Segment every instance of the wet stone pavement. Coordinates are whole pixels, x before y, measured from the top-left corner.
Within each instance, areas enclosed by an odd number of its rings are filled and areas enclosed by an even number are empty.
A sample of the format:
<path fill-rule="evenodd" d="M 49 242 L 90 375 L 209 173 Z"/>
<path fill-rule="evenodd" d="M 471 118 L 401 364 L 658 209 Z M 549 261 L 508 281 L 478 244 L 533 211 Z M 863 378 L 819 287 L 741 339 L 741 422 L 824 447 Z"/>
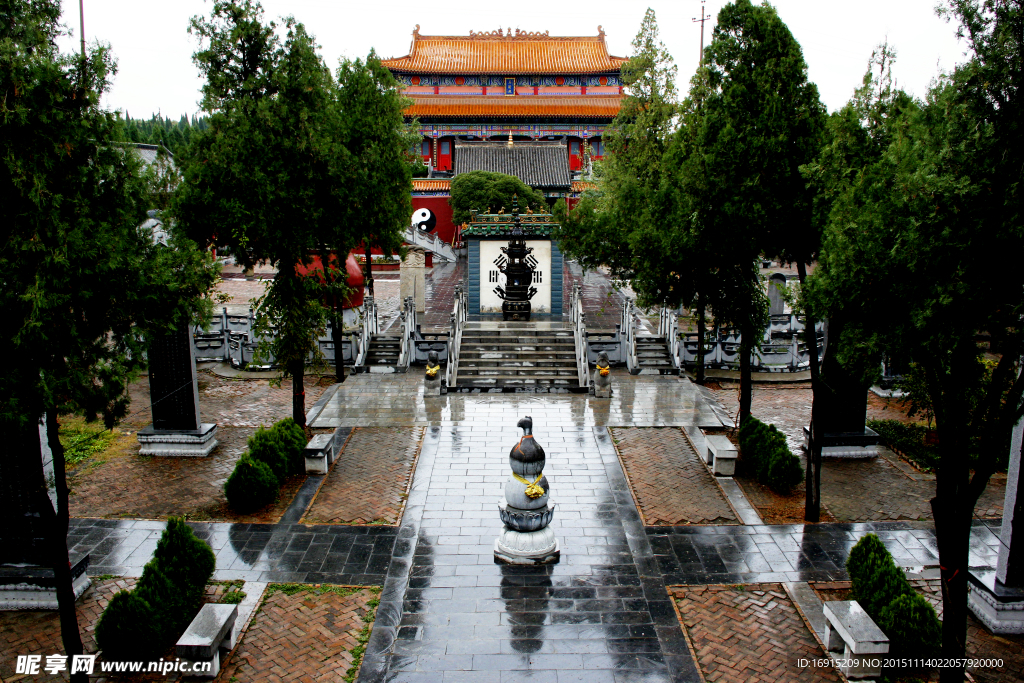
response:
<path fill-rule="evenodd" d="M 551 485 L 551 500 L 557 504 L 552 527 L 561 545 L 561 562 L 545 566 L 507 566 L 493 562 L 493 544 L 502 527 L 496 508 L 509 473 L 508 452 L 521 436 L 515 427 L 500 425 L 433 427 L 427 430 L 405 516 L 360 675 L 359 681 L 588 681 L 700 681 L 605 427 L 552 427 L 535 417 L 535 434 L 547 453 L 545 473 Z"/>

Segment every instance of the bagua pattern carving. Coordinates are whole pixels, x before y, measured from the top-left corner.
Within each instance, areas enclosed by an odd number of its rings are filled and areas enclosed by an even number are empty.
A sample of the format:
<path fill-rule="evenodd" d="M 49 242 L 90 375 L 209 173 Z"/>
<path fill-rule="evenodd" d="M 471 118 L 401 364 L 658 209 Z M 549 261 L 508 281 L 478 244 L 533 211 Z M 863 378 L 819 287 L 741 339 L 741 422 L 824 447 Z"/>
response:
<path fill-rule="evenodd" d="M 514 194 L 512 219 L 514 225 L 508 245 L 500 249 L 504 254 L 494 261 L 500 273 L 505 276 L 505 287 L 497 286 L 493 290 L 503 301 L 502 308 L 503 320 L 518 320 L 529 321 L 531 314 L 531 300 L 538 290 L 532 286 L 534 269 L 539 263 L 531 254 L 533 249 L 526 246 L 525 235 L 522 229 L 518 208 L 518 198 Z"/>

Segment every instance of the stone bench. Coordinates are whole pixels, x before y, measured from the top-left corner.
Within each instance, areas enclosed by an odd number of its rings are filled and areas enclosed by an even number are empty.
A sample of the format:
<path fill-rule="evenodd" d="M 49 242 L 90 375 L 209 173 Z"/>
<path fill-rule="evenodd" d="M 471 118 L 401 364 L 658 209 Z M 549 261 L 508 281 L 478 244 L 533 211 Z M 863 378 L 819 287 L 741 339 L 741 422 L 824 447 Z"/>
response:
<path fill-rule="evenodd" d="M 305 469 L 307 474 L 327 474 L 329 466 L 333 463 L 334 434 L 316 434 L 308 443 L 304 449 Z"/>
<path fill-rule="evenodd" d="M 220 651 L 230 652 L 235 644 L 235 624 L 238 612 L 237 605 L 221 604 L 205 604 L 176 644 L 176 656 L 192 663 L 191 675 L 213 678 L 219 674 L 221 658 Z M 209 663 L 209 671 L 199 671 L 195 666 L 200 663 Z"/>
<path fill-rule="evenodd" d="M 856 601 L 833 601 L 824 603 L 823 610 L 826 619 L 825 640 L 826 649 L 830 652 L 842 652 L 847 665 L 841 668 L 842 673 L 850 680 L 877 680 L 881 675 L 880 664 L 884 654 L 889 652 L 889 639 Z"/>
<path fill-rule="evenodd" d="M 733 476 L 735 472 L 735 466 L 738 453 L 735 445 L 725 435 L 708 435 L 706 439 L 707 451 L 707 460 L 714 474 L 718 476 Z"/>

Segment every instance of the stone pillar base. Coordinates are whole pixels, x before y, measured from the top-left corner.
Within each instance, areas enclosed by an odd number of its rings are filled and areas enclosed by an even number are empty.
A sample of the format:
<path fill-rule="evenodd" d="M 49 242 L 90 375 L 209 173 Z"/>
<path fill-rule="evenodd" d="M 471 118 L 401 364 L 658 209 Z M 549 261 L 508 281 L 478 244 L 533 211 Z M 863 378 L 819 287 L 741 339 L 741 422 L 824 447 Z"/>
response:
<path fill-rule="evenodd" d="M 0 611 L 31 610 L 59 610 L 56 585 L 52 568 L 35 565 L 0 565 Z M 89 564 L 90 556 L 86 554 L 73 561 L 71 567 L 73 592 L 76 601 L 91 584 L 91 579 L 85 572 Z"/>
<path fill-rule="evenodd" d="M 552 564 L 560 561 L 560 547 L 558 539 L 554 539 L 554 546 L 538 553 L 521 554 L 501 544 L 501 539 L 496 539 L 494 546 L 494 553 L 495 563 L 526 565 Z"/>
<path fill-rule="evenodd" d="M 139 455 L 175 457 L 203 457 L 208 456 L 216 446 L 218 442 L 215 437 L 217 429 L 217 424 L 203 423 L 200 430 L 155 430 L 151 424 L 138 432 L 138 439 L 142 446 Z"/>
<path fill-rule="evenodd" d="M 969 571 L 969 580 L 968 607 L 990 632 L 997 635 L 1014 634 L 1024 634 L 1024 587 L 1008 587 L 997 581 L 995 570 L 989 568 Z"/>

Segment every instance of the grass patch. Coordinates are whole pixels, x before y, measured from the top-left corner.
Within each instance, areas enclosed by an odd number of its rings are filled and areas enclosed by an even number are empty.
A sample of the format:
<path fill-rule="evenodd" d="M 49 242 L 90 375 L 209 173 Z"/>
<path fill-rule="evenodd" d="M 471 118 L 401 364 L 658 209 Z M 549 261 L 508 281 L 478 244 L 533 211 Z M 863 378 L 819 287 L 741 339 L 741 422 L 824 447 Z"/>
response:
<path fill-rule="evenodd" d="M 350 652 L 353 658 L 352 665 L 346 672 L 343 679 L 346 683 L 353 683 L 358 673 L 375 618 L 376 610 L 380 602 L 379 597 L 375 597 L 367 602 L 366 607 L 367 609 L 362 618 L 365 624 L 357 639 L 357 644 Z M 375 588 L 374 592 L 379 594 L 380 588 Z"/>
<path fill-rule="evenodd" d="M 239 604 L 247 597 L 246 593 L 240 590 L 231 590 L 222 596 L 219 602 L 222 604 Z"/>
<path fill-rule="evenodd" d="M 76 420 L 77 421 L 67 421 L 59 426 L 59 439 L 65 450 L 65 460 L 67 465 L 76 465 L 107 449 L 118 435 L 115 431 L 104 429 L 100 423 L 91 424 Z"/>

